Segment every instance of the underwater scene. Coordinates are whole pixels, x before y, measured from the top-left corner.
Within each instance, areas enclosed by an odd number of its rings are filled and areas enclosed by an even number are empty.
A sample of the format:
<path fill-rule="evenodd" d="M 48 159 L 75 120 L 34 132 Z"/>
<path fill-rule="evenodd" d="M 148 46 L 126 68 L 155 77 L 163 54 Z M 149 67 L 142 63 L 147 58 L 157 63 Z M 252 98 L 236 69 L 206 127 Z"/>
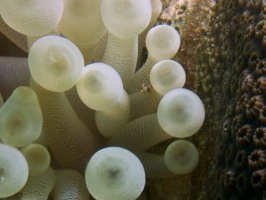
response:
<path fill-rule="evenodd" d="M 0 199 L 11 200 L 167 200 L 266 200 L 266 0 L 26 0 L 0 0 Z"/>

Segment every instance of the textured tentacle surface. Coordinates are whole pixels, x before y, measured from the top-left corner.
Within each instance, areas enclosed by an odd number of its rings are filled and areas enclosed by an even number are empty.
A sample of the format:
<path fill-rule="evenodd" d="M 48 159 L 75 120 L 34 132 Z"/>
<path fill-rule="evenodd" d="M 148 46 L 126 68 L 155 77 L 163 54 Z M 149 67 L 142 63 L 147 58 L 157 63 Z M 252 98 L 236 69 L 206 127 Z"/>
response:
<path fill-rule="evenodd" d="M 26 200 L 35 199 L 37 196 L 39 200 L 47 200 L 49 195 L 53 188 L 55 184 L 55 174 L 53 169 L 49 167 L 43 174 L 36 176 L 30 176 L 26 184 L 20 193 L 21 193 L 21 200 Z"/>
<path fill-rule="evenodd" d="M 27 39 L 27 37 L 26 36 L 22 34 L 17 32 L 8 26 L 3 20 L 1 16 L 0 17 L 0 32 L 1 32 L 9 39 L 20 48 L 24 51 L 27 52 L 28 52 Z"/>
<path fill-rule="evenodd" d="M 98 143 L 96 139 L 85 125 L 81 121 L 75 113 L 64 93 L 57 93 L 48 91 L 42 88 L 36 83 L 32 79 L 31 83 L 31 87 L 35 90 L 40 102 L 43 114 L 44 122 L 44 129 L 48 145 L 56 159 L 62 166 L 68 167 L 82 171 L 84 170 L 87 161 L 91 154 L 95 152 L 98 147 L 99 149 Z"/>
<path fill-rule="evenodd" d="M 172 136 L 168 135 L 159 125 L 157 118 L 157 114 L 156 113 L 143 116 L 134 120 L 129 123 L 124 127 L 119 130 L 119 134 L 113 138 L 106 143 L 110 146 L 120 146 L 128 149 L 134 152 L 139 152 L 147 149 L 155 145 L 172 137 Z"/>
<path fill-rule="evenodd" d="M 73 170 L 65 169 L 61 169 L 63 170 L 59 170 L 55 171 L 56 175 L 56 184 L 51 194 L 54 200 L 73 199 L 85 200 L 89 200 L 90 196 L 85 184 L 85 180 L 83 176 L 79 173 Z"/>
<path fill-rule="evenodd" d="M 29 85 L 30 73 L 28 67 L 28 63 L 27 58 L 4 57 L 0 56 L 0 92 L 4 100 L 6 100 L 17 87 L 24 85 L 24 86 L 28 86 Z"/>
<path fill-rule="evenodd" d="M 136 92 L 130 95 L 131 103 L 131 111 L 130 115 L 131 119 L 135 119 L 144 115 L 155 113 L 157 110 L 157 108 L 162 97 L 162 96 L 155 91 L 150 91 L 152 92 L 147 91 L 144 91 L 140 92 Z"/>
<path fill-rule="evenodd" d="M 109 34 L 108 37 L 105 53 L 102 59 L 102 62 L 106 63 L 112 66 L 120 75 L 123 82 L 124 87 L 126 88 L 126 87 L 129 82 L 129 81 L 133 76 L 135 71 L 137 59 L 137 54 L 138 48 L 137 37 L 136 37 L 129 39 L 123 39 L 117 38 L 111 34 Z"/>
<path fill-rule="evenodd" d="M 76 87 L 74 87 L 69 90 L 65 91 L 65 94 L 71 105 L 77 114 L 80 119 L 93 133 L 99 133 L 99 132 L 95 123 L 95 117 L 94 119 L 95 113 L 95 111 L 86 106 L 80 99 L 77 93 L 77 91 Z M 97 135 L 99 134 L 95 134 Z"/>
<path fill-rule="evenodd" d="M 136 154 L 141 161 L 144 167 L 146 174 L 147 177 L 150 178 L 167 178 L 175 176 L 177 176 L 167 168 L 164 162 L 164 156 L 162 155 L 146 152 Z"/>

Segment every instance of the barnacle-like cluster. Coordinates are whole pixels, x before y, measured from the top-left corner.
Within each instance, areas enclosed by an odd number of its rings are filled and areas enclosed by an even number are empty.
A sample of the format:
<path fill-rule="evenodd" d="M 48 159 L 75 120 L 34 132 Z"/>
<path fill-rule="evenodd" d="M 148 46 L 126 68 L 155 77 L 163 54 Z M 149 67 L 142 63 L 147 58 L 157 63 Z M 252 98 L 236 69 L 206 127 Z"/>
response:
<path fill-rule="evenodd" d="M 156 154 L 153 147 L 171 138 L 186 138 L 195 134 L 202 126 L 205 116 L 205 109 L 199 97 L 193 91 L 183 88 L 186 78 L 185 69 L 176 61 L 170 60 L 179 50 L 181 40 L 178 30 L 168 25 L 153 26 L 162 8 L 160 0 L 103 0 L 99 1 L 85 0 L 80 1 L 70 0 L 43 1 L 35 0 L 25 2 L 0 0 L 0 13 L 4 22 L 20 34 L 24 34 L 27 40 L 28 60 L 4 58 L 0 70 L 0 77 L 9 77 L 0 80 L 2 86 L 0 92 L 5 101 L 0 110 L 0 136 L 3 148 L 10 149 L 23 159 L 25 172 L 20 185 L 15 188 L 16 181 L 21 176 L 10 177 L 13 167 L 1 165 L 1 159 L 9 159 L 0 153 L 0 161 L 2 184 L 14 184 L 15 191 L 0 194 L 0 198 L 19 195 L 21 199 L 34 198 L 46 199 L 49 195 L 54 199 L 89 199 L 89 192 L 96 199 L 136 199 L 143 191 L 146 178 L 164 178 L 187 174 L 195 169 L 199 161 L 198 149 L 189 141 L 183 139 L 171 143 L 164 154 Z M 146 45 L 148 56 L 144 64 L 138 55 Z M 13 86 L 9 81 L 21 75 L 11 74 L 20 70 L 23 66 L 22 76 Z M 12 164 L 15 169 L 21 167 L 17 164 Z M 44 184 L 50 186 L 40 187 Z M 14 86 L 19 86 L 14 90 Z"/>
<path fill-rule="evenodd" d="M 199 65 L 198 71 L 199 75 L 202 73 L 211 78 L 203 80 L 202 84 L 196 85 L 196 90 L 201 96 L 206 106 L 206 112 L 210 119 L 206 124 L 206 130 L 210 137 L 214 137 L 214 140 L 207 138 L 204 152 L 207 156 L 202 158 L 205 162 L 210 163 L 205 173 L 197 170 L 194 177 L 196 182 L 200 184 L 202 188 L 209 188 L 191 197 L 194 199 L 261 199 L 265 198 L 265 188 L 261 187 L 264 183 L 263 175 L 266 167 L 264 156 L 266 147 L 264 141 L 264 130 L 266 125 L 265 116 L 265 68 L 266 70 L 265 59 L 266 52 L 265 43 L 265 33 L 266 5 L 265 1 L 241 0 L 219 0 L 211 7 L 212 15 L 207 33 L 208 37 L 206 43 L 199 49 L 202 51 L 208 49 L 207 53 L 197 60 Z M 215 177 L 220 174 L 221 179 L 219 183 Z M 208 183 L 214 186 L 210 188 L 204 183 Z M 199 191 L 200 189 L 197 185 L 194 191 Z M 203 164 L 199 163 L 199 169 L 202 169 Z M 205 174 L 206 178 L 202 175 L 199 179 L 199 174 Z M 213 161 L 207 158 L 214 158 Z"/>

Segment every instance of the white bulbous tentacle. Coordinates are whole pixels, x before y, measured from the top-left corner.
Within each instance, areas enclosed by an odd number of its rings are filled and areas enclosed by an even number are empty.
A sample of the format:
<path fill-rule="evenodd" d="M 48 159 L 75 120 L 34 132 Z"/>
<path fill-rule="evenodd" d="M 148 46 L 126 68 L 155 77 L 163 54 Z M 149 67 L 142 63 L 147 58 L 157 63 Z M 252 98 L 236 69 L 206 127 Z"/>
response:
<path fill-rule="evenodd" d="M 187 89 L 179 88 L 170 91 L 163 97 L 159 104 L 157 113 L 158 119 L 160 125 L 166 132 L 174 137 L 183 138 L 191 136 L 195 134 L 199 130 L 203 123 L 205 118 L 205 111 L 204 106 L 202 102 L 198 96 L 193 92 Z"/>
<path fill-rule="evenodd" d="M 21 190 L 24 186 L 26 183 L 28 179 L 28 165 L 26 160 L 20 151 L 13 147 L 5 144 L 0 144 L 0 179 L 1 183 L 0 192 L 0 198 L 3 198 L 11 196 L 15 194 Z"/>
<path fill-rule="evenodd" d="M 126 89 L 129 93 L 130 94 L 134 92 L 138 91 L 139 85 L 140 84 L 150 84 L 149 76 L 151 70 L 154 65 L 155 64 L 161 60 L 169 59 L 173 57 L 177 52 L 180 46 L 180 36 L 178 32 L 172 27 L 167 25 L 160 25 L 154 27 L 150 29 L 146 37 L 146 45 L 148 52 L 148 57 L 145 63 L 136 73 L 130 81 L 130 82 Z"/>
<path fill-rule="evenodd" d="M 108 147 L 98 151 L 93 155 L 88 164 L 86 169 L 85 176 L 86 184 L 89 191 L 94 198 L 104 200 L 114 199 L 121 200 L 125 199 L 132 200 L 136 199 L 140 195 L 144 188 L 145 184 L 145 174 L 143 166 L 139 159 L 135 155 L 129 151 L 125 149 L 118 147 Z"/>
<path fill-rule="evenodd" d="M 15 0 L 11 0 L 7 1 L 0 1 L 0 12 L 3 19 L 10 27 L 19 32 L 25 35 L 32 36 L 38 36 L 47 34 L 57 28 L 58 23 L 61 18 L 63 11 L 63 0 L 56 0 L 40 1 L 36 0 L 24 1 L 23 2 Z"/>
<path fill-rule="evenodd" d="M 7 144 L 11 145 L 15 147 L 22 147 L 27 145 L 33 142 L 40 136 L 43 124 L 43 118 L 41 109 L 38 100 L 36 93 L 30 88 L 25 86 L 20 86 L 14 91 L 10 97 L 0 109 L 0 138 Z"/>
<path fill-rule="evenodd" d="M 29 167 L 29 175 L 32 176 L 36 176 L 40 175 L 46 171 L 50 165 L 50 159 L 51 161 L 50 154 L 47 149 L 47 148 L 42 145 L 34 143 L 33 143 L 24 147 L 20 150 L 26 159 Z"/>
<path fill-rule="evenodd" d="M 30 50 L 28 59 L 30 71 L 33 78 L 36 82 L 46 89 L 51 91 L 58 92 L 62 92 L 67 90 L 73 87 L 77 82 L 80 78 L 84 67 L 84 61 L 81 53 L 79 49 L 70 41 L 64 38 L 54 35 L 50 35 L 41 38 L 36 41 L 33 45 Z"/>
<path fill-rule="evenodd" d="M 199 160 L 199 154 L 197 148 L 190 142 L 186 140 L 179 140 L 172 142 L 167 148 L 164 157 L 164 162 L 167 168 L 174 173 L 179 174 L 187 174 L 191 172 L 195 169 L 198 164 Z"/>

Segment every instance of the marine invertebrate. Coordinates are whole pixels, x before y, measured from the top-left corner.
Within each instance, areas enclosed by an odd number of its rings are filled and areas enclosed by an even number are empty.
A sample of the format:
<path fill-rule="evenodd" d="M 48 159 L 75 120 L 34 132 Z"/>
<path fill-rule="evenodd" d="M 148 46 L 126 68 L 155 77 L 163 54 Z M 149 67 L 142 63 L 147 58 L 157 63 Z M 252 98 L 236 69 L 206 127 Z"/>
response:
<path fill-rule="evenodd" d="M 254 150 L 248 157 L 248 161 L 249 165 L 252 169 L 260 169 L 264 167 L 266 163 L 266 152 L 263 150 L 258 149 Z"/>
<path fill-rule="evenodd" d="M 29 87 L 21 86 L 16 89 L 12 94 L 6 103 L 1 107 L 0 116 L 0 136 L 3 141 L 7 144 L 11 145 L 15 147 L 22 147 L 32 143 L 40 136 L 42 128 L 43 121 L 42 112 L 36 95 L 34 91 Z"/>
<path fill-rule="evenodd" d="M 83 55 L 86 64 L 90 62 L 93 56 L 94 50 L 95 52 L 97 41 L 106 33 L 106 29 L 104 25 L 102 20 L 100 11 L 101 1 L 79 1 L 77 4 L 74 0 L 64 1 L 64 6 L 63 13 L 58 25 L 61 32 L 74 43 L 79 47 Z"/>
<path fill-rule="evenodd" d="M 206 139 L 206 144 L 214 143 L 210 148 L 203 145 L 207 150 L 209 157 L 218 157 L 225 150 L 219 148 L 218 144 L 222 143 L 229 146 L 232 151 L 228 150 L 224 157 L 226 163 L 217 162 L 208 168 L 212 173 L 205 171 L 209 181 L 216 176 L 218 170 L 225 167 L 235 171 L 240 175 L 237 175 L 236 188 L 231 188 L 236 197 L 241 198 L 248 192 L 250 196 L 244 198 L 250 198 L 259 199 L 263 198 L 263 189 L 252 190 L 250 185 L 251 177 L 253 170 L 249 165 L 247 158 L 251 153 L 259 151 L 265 148 L 255 143 L 257 134 L 256 130 L 263 135 L 263 130 L 265 125 L 264 92 L 264 75 L 265 65 L 262 63 L 265 58 L 265 49 L 261 35 L 259 40 L 256 34 L 256 26 L 261 29 L 263 25 L 263 20 L 265 16 L 265 1 L 236 1 L 226 0 L 224 1 L 217 1 L 213 8 L 212 18 L 209 25 L 210 29 L 207 30 L 207 39 L 212 38 L 200 49 L 203 50 L 209 48 L 212 53 L 201 57 L 197 61 L 206 67 L 199 67 L 199 76 L 202 72 L 206 78 L 209 74 L 209 79 L 204 78 L 203 85 L 199 85 L 197 91 L 204 96 L 204 103 L 212 105 L 212 109 L 206 109 L 207 116 L 212 118 L 207 125 L 213 129 L 206 128 L 215 139 Z M 225 190 L 225 186 L 219 185 L 213 180 L 214 186 L 207 191 L 208 195 Z M 221 45 L 225 42 L 229 51 L 219 49 L 216 45 Z M 201 198 L 209 197 L 203 193 L 199 195 L 193 195 L 194 199 Z M 230 126 L 223 126 L 224 123 L 233 120 Z M 212 84 L 212 88 L 205 93 L 207 86 Z M 218 63 L 216 70 L 212 67 L 214 63 Z M 197 177 L 200 173 L 193 177 L 198 180 L 198 183 L 202 183 Z M 212 60 L 208 64 L 206 60 Z M 221 87 L 219 80 L 223 83 Z M 203 184 L 202 187 L 207 186 L 207 184 Z M 236 162 L 229 162 L 233 159 Z M 240 164 L 236 159 L 240 159 Z M 201 167 L 206 167 L 203 163 Z M 230 28 L 226 28 L 229 24 Z M 248 187 L 240 187 L 245 185 Z M 200 189 L 199 186 L 196 190 Z M 216 108 L 212 111 L 215 106 Z"/>
<path fill-rule="evenodd" d="M 227 191 L 232 192 L 235 188 L 236 186 L 236 182 L 237 174 L 234 170 L 230 169 L 227 169 L 223 171 L 221 175 L 221 180 L 222 180 L 221 184 L 223 184 L 223 185 Z"/>
<path fill-rule="evenodd" d="M 52 190 L 55 185 L 55 173 L 53 169 L 49 167 L 45 172 L 40 175 L 36 176 L 30 176 L 27 181 L 24 187 L 23 188 L 19 193 L 20 199 L 24 200 L 37 198 L 36 197 L 37 195 L 39 199 L 43 200 L 48 199 L 49 196 Z"/>
<path fill-rule="evenodd" d="M 265 108 L 260 109 L 260 114 L 247 119 L 246 113 L 241 109 L 235 109 L 238 105 L 242 105 L 245 109 L 246 101 L 241 100 L 240 96 L 245 96 L 248 103 L 253 96 L 257 95 L 258 89 L 256 85 L 256 81 L 259 76 L 263 76 L 264 71 L 264 64 L 259 66 L 259 73 L 254 73 L 254 69 L 248 67 L 248 59 L 252 52 L 259 50 L 262 54 L 262 61 L 265 57 L 263 53 L 266 46 L 266 36 L 262 35 L 260 40 L 256 36 L 251 39 L 245 38 L 245 30 L 252 24 L 256 26 L 263 18 L 265 21 L 265 5 L 264 1 L 244 1 L 224 0 L 212 2 L 199 0 L 200 1 L 172 1 L 163 1 L 163 12 L 157 23 L 166 23 L 170 24 L 178 29 L 182 37 L 182 43 L 178 56 L 178 60 L 185 68 L 187 75 L 187 82 L 185 87 L 194 88 L 203 100 L 206 108 L 207 120 L 205 125 L 202 130 L 201 134 L 193 136 L 192 140 L 198 147 L 201 158 L 199 165 L 192 177 L 193 183 L 193 187 L 179 187 L 185 183 L 179 179 L 168 179 L 172 186 L 167 187 L 167 180 L 157 180 L 149 181 L 150 190 L 149 194 L 150 198 L 161 198 L 165 199 L 173 197 L 183 197 L 189 194 L 191 199 L 207 199 L 214 196 L 227 197 L 228 199 L 228 194 L 224 194 L 224 188 L 218 185 L 216 177 L 220 172 L 222 167 L 232 168 L 232 162 L 222 162 L 222 165 L 212 161 L 221 155 L 229 144 L 235 146 L 233 155 L 237 155 L 238 147 L 236 144 L 235 135 L 239 128 L 245 124 L 249 124 L 253 126 L 254 130 L 265 127 Z M 224 122 L 234 119 L 240 114 L 244 120 L 237 121 L 242 125 L 235 127 L 231 122 L 229 127 L 223 127 Z M 254 84 L 247 85 L 244 83 L 245 92 L 242 88 L 244 73 L 253 75 Z M 259 187 L 252 195 L 251 199 L 260 199 L 266 196 L 264 191 Z M 241 148 L 253 151 L 256 148 L 252 143 Z M 241 194 L 235 189 L 232 198 L 240 198 Z M 221 142 L 225 148 L 220 148 Z M 226 112 L 228 106 L 230 111 Z M 226 132 L 223 128 L 227 128 Z"/>
<path fill-rule="evenodd" d="M 240 171 L 244 169 L 245 169 L 246 166 L 248 162 L 248 154 L 246 150 L 241 150 L 243 151 L 238 151 L 234 162 L 234 165 L 238 171 Z"/>
<path fill-rule="evenodd" d="M 174 64 L 182 74 L 178 76 L 171 77 L 173 84 L 158 93 L 158 97 L 146 98 L 147 94 L 140 92 L 141 87 L 140 80 L 134 78 L 140 76 L 144 83 L 148 82 L 152 65 L 163 59 L 170 59 L 175 55 L 180 45 L 180 36 L 176 29 L 167 25 L 163 25 L 153 28 L 148 33 L 146 44 L 150 52 L 150 56 L 139 74 L 134 75 L 137 63 L 138 35 L 149 25 L 152 13 L 151 0 L 133 1 L 129 0 L 125 1 L 116 0 L 110 1 L 101 0 L 101 16 L 104 24 L 108 31 L 108 37 L 102 59 L 102 63 L 96 63 L 90 64 L 83 68 L 84 64 L 81 54 L 82 48 L 79 41 L 73 39 L 80 49 L 63 37 L 52 35 L 41 37 L 41 33 L 32 34 L 38 36 L 33 38 L 27 37 L 30 46 L 28 59 L 30 72 L 32 77 L 29 84 L 32 89 L 25 87 L 28 91 L 34 90 L 37 95 L 42 112 L 43 122 L 42 132 L 44 133 L 48 148 L 59 167 L 77 170 L 83 173 L 89 159 L 88 171 L 98 169 L 90 166 L 97 154 L 93 155 L 97 149 L 102 148 L 104 140 L 102 136 L 97 135 L 98 131 L 92 133 L 89 129 L 90 123 L 83 123 L 76 112 L 83 106 L 82 102 L 88 106 L 85 110 L 94 109 L 96 114 L 93 118 L 101 135 L 112 138 L 106 144 L 114 146 L 120 145 L 131 150 L 135 153 L 148 154 L 147 149 L 177 135 L 166 129 L 167 126 L 161 127 L 160 123 L 164 117 L 157 118 L 157 108 L 159 101 L 176 88 L 183 87 L 185 80 L 185 73 L 181 65 L 173 61 L 168 60 L 169 64 Z M 173 119 L 173 124 L 183 116 L 186 120 L 195 116 L 192 122 L 187 127 L 185 138 L 196 133 L 202 125 L 205 115 L 204 108 L 198 96 L 194 93 L 186 89 L 179 89 L 178 92 L 185 93 L 179 101 L 174 98 L 170 101 L 177 104 L 180 116 Z M 143 190 L 145 183 L 144 169 L 138 170 L 142 178 L 136 186 L 140 190 L 134 190 L 134 195 L 127 189 L 131 186 L 125 185 L 124 198 L 136 199 Z M 46 170 L 36 171 L 30 155 L 32 145 L 22 144 L 24 148 L 21 150 L 27 159 L 30 170 L 30 176 L 40 176 Z M 148 102 L 154 98 L 152 108 L 134 115 L 130 115 L 130 109 L 134 109 L 131 103 L 136 106 L 144 101 Z M 182 174 L 191 172 L 198 163 L 198 155 L 196 150 L 193 167 L 178 173 Z M 61 183 L 55 183 L 56 192 L 52 192 L 52 196 L 58 196 L 66 186 L 60 187 Z M 175 176 L 167 167 L 171 168 L 168 163 L 161 166 L 167 175 Z M 62 33 L 66 37 L 73 38 L 65 30 L 65 25 L 59 23 L 59 30 L 62 26 Z M 98 197 L 89 179 L 88 188 L 92 195 Z M 134 86 L 130 93 L 136 93 L 135 99 L 128 96 L 131 80 Z M 158 163 L 163 161 L 163 155 L 153 157 L 152 162 Z M 130 177 L 134 176 L 135 165 L 124 170 L 129 172 Z M 191 105 L 185 107 L 189 112 L 180 110 L 187 100 Z M 132 130 L 137 130 L 141 133 L 147 132 L 146 136 L 133 134 Z M 140 142 L 144 137 L 153 139 L 145 142 L 139 147 Z M 126 142 L 131 139 L 131 135 L 135 139 L 131 141 L 132 148 L 127 146 Z M 1 109 L 3 112 L 8 102 L 13 99 L 7 95 L 8 100 Z M 159 107 L 161 114 L 165 109 L 166 103 Z M 80 97 L 81 107 L 74 102 Z M 127 152 L 134 157 L 128 150 L 118 148 L 123 152 Z M 138 119 L 129 122 L 131 116 Z M 42 165 L 47 169 L 49 161 Z M 147 93 L 157 93 L 155 91 L 147 90 Z M 170 117 L 173 112 L 163 114 Z M 108 147 L 108 152 L 112 150 L 116 147 Z M 122 6 L 122 12 L 115 11 Z M 91 43 L 98 43 L 100 37 Z M 105 152 L 99 158 L 104 160 Z M 101 180 L 101 173 L 95 178 Z M 80 4 L 85 5 L 89 2 L 84 1 Z M 120 196 L 116 190 L 113 195 Z M 86 59 L 86 51 L 83 51 L 83 55 Z M 65 7 L 68 14 L 70 7 Z M 15 31 L 22 31 L 14 26 Z M 126 16 L 127 22 L 121 17 Z M 77 5 L 79 10 L 83 6 Z M 64 92 L 70 88 L 71 92 Z M 150 159 L 144 155 L 143 159 Z M 138 166 L 142 166 L 138 160 Z M 45 181 L 41 177 L 39 181 Z M 54 25 L 58 24 L 56 19 Z M 192 145 L 194 152 L 196 148 Z M 170 36 L 165 38 L 165 34 Z M 151 127 L 152 123 L 156 126 Z"/>
<path fill-rule="evenodd" d="M 250 173 L 246 171 L 243 172 L 237 176 L 236 181 L 236 188 L 242 197 L 247 196 L 251 196 L 253 191 L 252 190 L 250 180 Z"/>
<path fill-rule="evenodd" d="M 66 169 L 55 170 L 55 176 L 56 180 L 55 182 L 55 186 L 52 191 L 51 195 L 53 199 L 82 199 L 86 200 L 91 198 L 85 184 L 85 180 L 82 174 L 78 173 L 77 171 Z"/>
<path fill-rule="evenodd" d="M 150 81 L 153 89 L 154 89 L 159 93 L 162 95 L 166 94 L 169 91 L 178 87 L 182 88 L 184 86 L 186 77 L 185 72 L 182 66 L 177 62 L 175 62 L 171 60 L 163 60 L 154 65 L 151 70 L 150 75 Z M 149 91 L 150 90 L 146 91 L 149 92 Z"/>
<path fill-rule="evenodd" d="M 179 140 L 172 143 L 167 147 L 164 158 L 166 166 L 168 167 L 168 169 L 177 174 L 186 174 L 194 170 L 197 165 L 199 160 L 199 156 L 197 148 L 190 142 L 185 140 Z"/>
<path fill-rule="evenodd" d="M 39 144 L 33 144 L 35 143 L 31 144 L 22 148 L 21 151 L 27 161 L 29 169 L 29 175 L 34 176 L 40 175 L 42 174 L 49 168 L 50 164 L 50 155 L 47 149 L 43 146 Z"/>
<path fill-rule="evenodd" d="M 139 160 L 134 154 L 127 150 L 122 148 L 116 147 L 108 147 L 98 151 L 93 155 L 88 164 L 85 174 L 86 184 L 89 191 L 94 198 L 103 200 L 108 199 L 136 199 L 141 193 L 144 188 L 145 184 L 145 174 L 143 166 Z"/>
<path fill-rule="evenodd" d="M 8 197 L 20 191 L 26 183 L 26 182 L 28 178 L 28 165 L 26 160 L 20 151 L 15 148 L 4 144 L 0 144 L 0 177 L 1 183 L 0 196 L 1 198 Z M 19 167 L 16 166 L 19 165 Z"/>
<path fill-rule="evenodd" d="M 236 135 L 236 139 L 237 143 L 241 149 L 241 147 L 246 147 L 252 143 L 252 137 L 253 129 L 252 125 L 248 124 L 245 125 L 239 128 L 237 133 Z"/>
<path fill-rule="evenodd" d="M 4 20 L 10 27 L 19 32 L 25 35 L 32 36 L 39 36 L 47 34 L 53 31 L 57 28 L 57 24 L 61 18 L 63 10 L 63 1 L 60 0 L 44 2 L 34 0 L 23 3 L 18 1 L 14 0 L 12 1 L 1 1 L 0 3 L 1 7 L 0 11 L 1 15 Z M 34 18 L 31 16 L 35 16 Z"/>
<path fill-rule="evenodd" d="M 158 108 L 158 120 L 161 127 L 169 134 L 175 137 L 181 138 L 188 137 L 196 133 L 202 125 L 205 117 L 205 112 L 204 107 L 201 101 L 198 96 L 194 93 L 186 89 L 180 89 L 176 89 L 172 90 L 166 94 L 160 102 Z M 193 115 L 192 113 L 197 113 L 197 115 Z M 180 113 L 181 115 L 177 114 Z"/>
<path fill-rule="evenodd" d="M 130 111 L 130 101 L 129 97 L 127 93 L 123 88 L 123 84 L 121 78 L 117 72 L 110 66 L 103 63 L 95 63 L 86 66 L 80 79 L 77 84 L 77 91 L 83 103 L 87 105 L 90 108 L 96 111 L 95 114 L 95 122 L 98 128 L 102 135 L 108 138 L 113 137 L 118 133 L 118 129 L 125 125 L 129 121 Z"/>
<path fill-rule="evenodd" d="M 46 89 L 50 91 L 57 92 L 62 92 L 68 90 L 73 87 L 80 78 L 84 64 L 84 61 L 82 55 L 77 47 L 73 43 L 66 39 L 58 36 L 50 36 L 43 37 L 36 41 L 30 49 L 28 59 L 30 72 L 33 79 L 41 86 Z"/>
<path fill-rule="evenodd" d="M 261 170 L 254 171 L 251 177 L 251 184 L 254 189 L 258 191 L 259 191 L 265 187 L 266 183 L 266 174 L 265 169 L 261 169 Z"/>
<path fill-rule="evenodd" d="M 259 148 L 262 147 L 262 148 L 266 146 L 266 136 L 265 131 L 266 131 L 264 127 L 258 127 L 255 131 L 254 136 L 253 134 L 253 139 L 255 146 Z"/>

